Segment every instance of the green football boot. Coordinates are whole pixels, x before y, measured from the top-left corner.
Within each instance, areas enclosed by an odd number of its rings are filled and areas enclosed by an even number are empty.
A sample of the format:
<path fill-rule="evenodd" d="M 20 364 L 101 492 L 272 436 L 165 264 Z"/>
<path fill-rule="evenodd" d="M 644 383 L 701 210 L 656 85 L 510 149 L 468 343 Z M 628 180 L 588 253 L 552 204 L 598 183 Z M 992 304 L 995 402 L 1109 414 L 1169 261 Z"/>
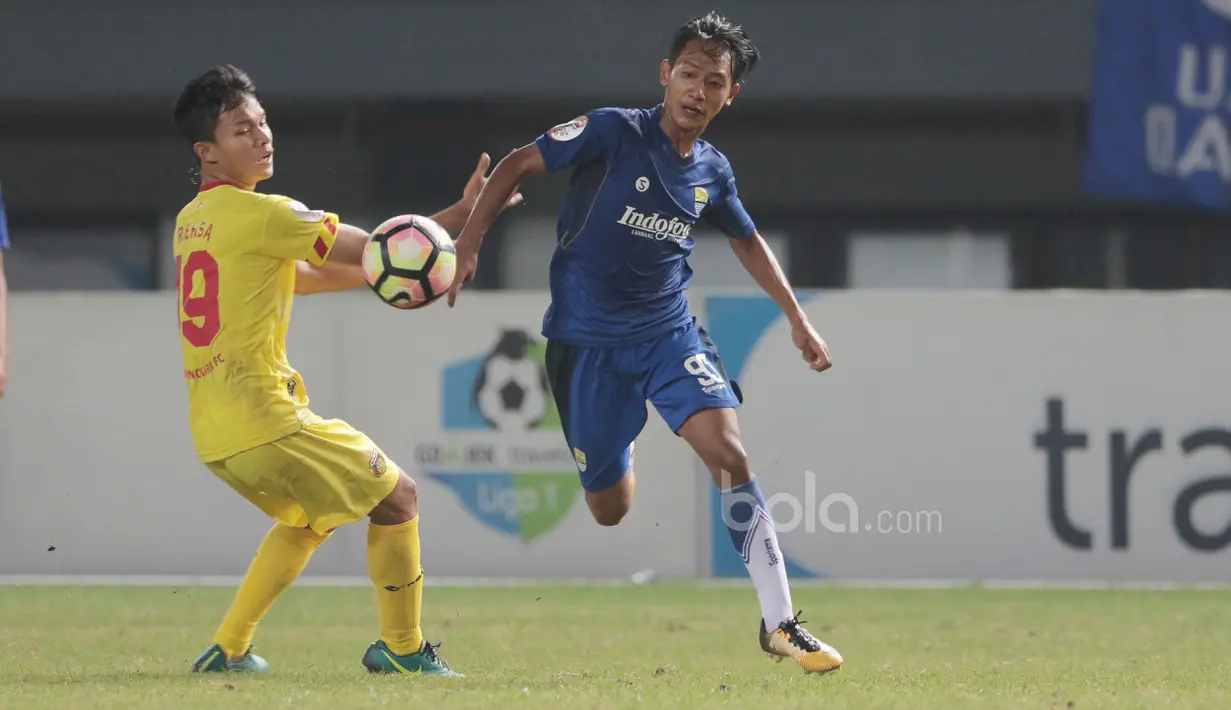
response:
<path fill-rule="evenodd" d="M 268 663 L 262 658 L 253 654 L 250 647 L 240 661 L 231 662 L 219 645 L 215 644 L 200 655 L 193 665 L 193 672 L 200 673 L 220 672 L 267 673 L 269 668 Z"/>
<path fill-rule="evenodd" d="M 433 645 L 425 640 L 418 652 L 400 656 L 393 653 L 383 640 L 379 640 L 369 646 L 363 657 L 362 664 L 370 673 L 425 675 L 453 677 L 464 677 L 463 675 L 452 670 L 437 651 L 440 644 Z"/>

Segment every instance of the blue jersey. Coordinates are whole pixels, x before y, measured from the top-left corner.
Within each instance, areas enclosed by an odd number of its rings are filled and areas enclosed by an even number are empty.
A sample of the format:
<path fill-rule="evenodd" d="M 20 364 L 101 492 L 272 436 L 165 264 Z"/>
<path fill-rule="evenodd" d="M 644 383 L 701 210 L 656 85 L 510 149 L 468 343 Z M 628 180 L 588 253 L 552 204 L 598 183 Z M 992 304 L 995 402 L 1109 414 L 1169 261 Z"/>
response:
<path fill-rule="evenodd" d="M 693 277 L 686 259 L 695 246 L 691 230 L 702 219 L 732 238 L 750 238 L 756 227 L 740 202 L 730 163 L 718 150 L 699 139 L 688 157 L 681 156 L 659 125 L 662 107 L 651 109 L 602 108 L 550 129 L 536 141 L 549 172 L 574 167 L 570 190 L 559 214 L 556 249 L 550 266 L 551 304 L 543 320 L 544 337 L 580 346 L 614 346 L 644 342 L 692 322 L 685 291 Z"/>
<path fill-rule="evenodd" d="M 2 198 L 2 194 L 0 194 L 0 250 L 9 248 L 9 240 L 6 215 Z"/>

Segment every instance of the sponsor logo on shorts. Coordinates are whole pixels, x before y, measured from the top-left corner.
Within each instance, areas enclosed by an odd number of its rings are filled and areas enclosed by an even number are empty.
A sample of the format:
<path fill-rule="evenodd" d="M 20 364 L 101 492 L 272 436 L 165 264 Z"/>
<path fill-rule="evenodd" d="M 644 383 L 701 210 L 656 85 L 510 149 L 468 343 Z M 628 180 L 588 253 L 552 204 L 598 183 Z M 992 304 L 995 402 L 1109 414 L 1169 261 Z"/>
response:
<path fill-rule="evenodd" d="M 383 454 L 378 450 L 374 450 L 369 461 L 369 467 L 373 475 L 377 478 L 381 478 L 387 471 L 387 462 Z"/>
<path fill-rule="evenodd" d="M 726 388 L 727 384 L 716 366 L 709 359 L 707 354 L 703 352 L 687 356 L 684 361 L 686 371 L 695 376 L 704 393 L 712 394 Z"/>

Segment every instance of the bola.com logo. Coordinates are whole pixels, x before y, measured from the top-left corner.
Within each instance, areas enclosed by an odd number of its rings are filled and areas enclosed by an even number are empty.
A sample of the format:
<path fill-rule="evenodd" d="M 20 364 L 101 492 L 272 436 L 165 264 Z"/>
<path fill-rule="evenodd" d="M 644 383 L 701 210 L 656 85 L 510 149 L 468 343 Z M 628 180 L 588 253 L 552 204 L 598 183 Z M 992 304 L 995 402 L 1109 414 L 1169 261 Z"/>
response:
<path fill-rule="evenodd" d="M 804 496 L 780 492 L 765 496 L 765 510 L 777 533 L 786 533 L 802 530 L 807 533 L 822 531 L 838 534 L 925 535 L 943 533 L 943 516 L 940 511 L 927 509 L 880 509 L 869 515 L 864 513 L 855 498 L 843 492 L 830 492 L 820 497 L 817 475 L 811 471 L 804 471 Z M 728 528 L 741 532 L 749 530 L 758 518 L 755 514 L 757 502 L 753 494 L 741 492 L 723 496 L 722 517 Z M 723 480 L 722 490 L 731 490 L 730 481 Z"/>

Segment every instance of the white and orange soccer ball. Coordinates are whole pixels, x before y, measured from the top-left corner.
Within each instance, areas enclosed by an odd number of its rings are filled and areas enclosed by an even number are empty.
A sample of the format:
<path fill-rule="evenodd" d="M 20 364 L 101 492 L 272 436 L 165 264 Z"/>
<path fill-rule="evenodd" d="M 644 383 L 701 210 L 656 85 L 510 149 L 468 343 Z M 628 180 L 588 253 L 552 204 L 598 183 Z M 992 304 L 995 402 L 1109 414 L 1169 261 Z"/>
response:
<path fill-rule="evenodd" d="M 417 215 L 400 215 L 386 220 L 373 231 L 363 253 L 362 266 L 368 284 L 384 302 L 401 309 L 414 309 L 427 306 L 448 292 L 456 271 L 456 253 L 452 239 L 445 229 L 429 218 Z"/>

